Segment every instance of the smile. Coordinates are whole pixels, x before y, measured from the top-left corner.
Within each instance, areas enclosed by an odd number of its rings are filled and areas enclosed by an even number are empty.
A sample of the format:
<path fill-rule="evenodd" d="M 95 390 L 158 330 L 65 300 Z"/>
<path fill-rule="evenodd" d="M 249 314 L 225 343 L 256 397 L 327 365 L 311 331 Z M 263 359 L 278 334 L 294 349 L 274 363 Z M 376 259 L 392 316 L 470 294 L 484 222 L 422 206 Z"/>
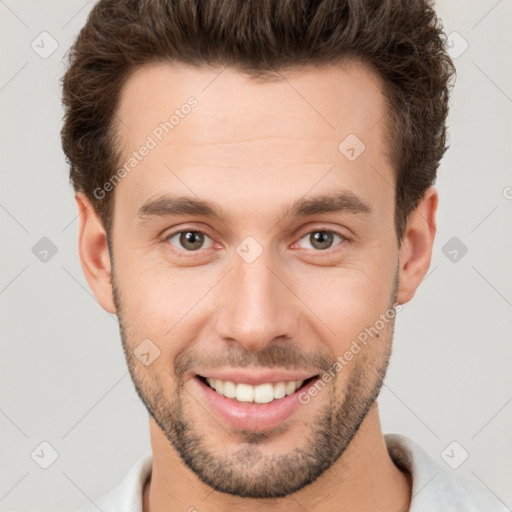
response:
<path fill-rule="evenodd" d="M 281 399 L 296 392 L 306 383 L 314 377 L 304 380 L 297 380 L 283 381 L 276 383 L 263 383 L 255 386 L 245 383 L 235 383 L 231 381 L 226 381 L 218 379 L 201 377 L 209 386 L 219 394 L 227 398 L 233 399 L 239 402 L 252 402 L 262 404 L 269 403 L 275 400 Z"/>
<path fill-rule="evenodd" d="M 319 375 L 309 376 L 302 373 L 293 376 L 302 378 L 290 380 L 283 375 L 278 378 L 274 376 L 260 376 L 251 378 L 247 375 L 239 374 L 235 375 L 231 374 L 222 379 L 211 376 L 196 375 L 190 381 L 192 393 L 197 395 L 203 403 L 203 413 L 205 408 L 214 416 L 224 424 L 239 429 L 256 431 L 269 430 L 276 428 L 288 418 L 305 406 L 299 401 L 299 394 L 306 392 L 318 379 Z"/>

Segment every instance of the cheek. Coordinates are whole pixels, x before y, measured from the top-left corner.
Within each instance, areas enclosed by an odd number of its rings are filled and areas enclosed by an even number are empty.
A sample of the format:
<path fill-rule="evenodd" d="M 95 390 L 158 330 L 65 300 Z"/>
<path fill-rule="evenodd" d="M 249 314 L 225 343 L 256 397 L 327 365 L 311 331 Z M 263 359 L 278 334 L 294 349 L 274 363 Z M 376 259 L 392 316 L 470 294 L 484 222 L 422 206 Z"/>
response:
<path fill-rule="evenodd" d="M 366 328 L 373 325 L 389 308 L 393 286 L 394 271 L 388 270 L 384 272 L 370 271 L 365 266 L 356 266 L 333 269 L 313 270 L 303 273 L 297 278 L 294 290 L 303 301 L 320 320 L 310 320 L 316 323 L 320 321 L 329 328 L 322 327 L 322 331 L 330 341 L 331 349 L 337 353 L 344 350 L 358 334 Z M 309 312 L 308 317 L 312 318 Z"/>
<path fill-rule="evenodd" d="M 116 265 L 116 278 L 120 290 L 123 320 L 128 329 L 130 345 L 136 345 L 138 340 L 151 339 L 165 355 L 165 359 L 172 361 L 174 355 L 180 352 L 194 336 L 193 323 L 207 303 L 208 292 L 218 280 L 218 276 L 211 273 L 194 271 L 193 269 L 172 269 L 157 263 L 153 266 L 138 264 L 133 258 L 126 266 Z"/>

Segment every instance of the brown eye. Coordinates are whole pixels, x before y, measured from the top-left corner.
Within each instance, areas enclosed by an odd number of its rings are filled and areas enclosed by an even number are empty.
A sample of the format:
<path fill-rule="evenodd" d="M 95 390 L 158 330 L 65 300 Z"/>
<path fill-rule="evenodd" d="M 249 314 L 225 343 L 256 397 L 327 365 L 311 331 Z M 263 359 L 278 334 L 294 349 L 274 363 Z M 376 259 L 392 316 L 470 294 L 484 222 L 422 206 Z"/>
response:
<path fill-rule="evenodd" d="M 195 251 L 202 248 L 205 241 L 205 237 L 208 236 L 203 233 L 198 231 L 188 230 L 184 230 L 186 231 L 181 231 L 169 236 L 168 239 L 171 244 L 179 249 L 184 249 L 187 251 Z M 173 243 L 173 239 L 177 240 L 178 245 L 175 243 Z"/>
<path fill-rule="evenodd" d="M 331 248 L 336 237 L 342 241 L 345 239 L 338 233 L 332 231 L 322 230 L 317 230 L 309 233 L 305 236 L 300 239 L 303 240 L 307 240 L 310 246 L 305 248 L 310 248 L 318 250 L 325 250 Z"/>

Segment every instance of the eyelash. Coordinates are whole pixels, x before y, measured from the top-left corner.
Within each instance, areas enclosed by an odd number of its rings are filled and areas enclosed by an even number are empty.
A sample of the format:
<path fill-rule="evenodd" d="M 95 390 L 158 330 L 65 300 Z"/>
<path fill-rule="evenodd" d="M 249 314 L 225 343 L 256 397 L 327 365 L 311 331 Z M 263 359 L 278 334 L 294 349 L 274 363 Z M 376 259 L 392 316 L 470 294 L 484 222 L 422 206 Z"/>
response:
<path fill-rule="evenodd" d="M 199 233 L 209 238 L 213 241 L 207 233 L 197 228 L 191 229 L 181 229 L 164 236 L 162 241 L 172 247 L 172 249 L 179 253 L 183 257 L 189 257 L 184 254 L 192 256 L 200 252 L 201 248 L 193 251 L 193 250 L 180 249 L 170 244 L 169 239 L 170 239 L 177 235 L 188 232 Z M 305 237 L 314 233 L 319 232 L 329 233 L 339 237 L 342 240 L 337 244 L 323 250 L 319 249 L 306 249 L 306 250 L 315 252 L 321 254 L 329 253 L 337 247 L 343 244 L 343 242 L 350 242 L 350 239 L 341 233 L 332 229 L 322 228 L 317 228 L 304 233 L 298 238 L 298 242 Z M 297 243 L 296 241 L 293 245 Z"/>

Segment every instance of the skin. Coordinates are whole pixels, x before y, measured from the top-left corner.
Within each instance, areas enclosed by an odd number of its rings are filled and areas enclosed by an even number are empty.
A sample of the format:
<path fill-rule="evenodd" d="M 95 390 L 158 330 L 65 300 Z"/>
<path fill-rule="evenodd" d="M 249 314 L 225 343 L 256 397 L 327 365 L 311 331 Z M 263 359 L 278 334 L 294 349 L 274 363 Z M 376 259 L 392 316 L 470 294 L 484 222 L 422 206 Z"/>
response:
<path fill-rule="evenodd" d="M 123 159 L 144 142 L 148 134 L 192 95 L 199 103 L 115 188 L 115 202 L 110 255 L 105 230 L 90 201 L 80 191 L 76 196 L 80 215 L 79 248 L 83 271 L 102 308 L 119 316 L 124 350 L 138 392 L 150 411 L 150 432 L 154 460 L 151 479 L 144 488 L 144 511 L 196 510 L 223 511 L 293 511 L 342 510 L 408 511 L 411 489 L 410 477 L 395 466 L 385 447 L 376 399 L 392 348 L 393 321 L 306 405 L 300 407 L 278 428 L 259 436 L 236 430 L 215 417 L 191 383 L 191 377 L 217 360 L 216 368 L 229 366 L 225 356 L 229 351 L 240 366 L 284 368 L 287 356 L 320 374 L 323 364 L 347 352 L 353 339 L 395 303 L 403 304 L 411 300 L 429 267 L 436 226 L 437 190 L 431 186 L 409 218 L 403 242 L 398 244 L 394 223 L 394 173 L 388 160 L 386 110 L 379 78 L 361 63 L 290 70 L 274 81 L 258 82 L 233 69 L 200 68 L 163 62 L 138 69 L 123 87 L 118 112 Z M 188 215 L 137 220 L 137 210 L 149 199 L 163 193 L 191 196 L 221 204 L 223 216 L 211 218 Z M 299 218 L 284 214 L 295 199 L 348 190 L 371 205 L 371 213 L 321 213 Z M 176 237 L 167 237 L 180 229 L 205 231 L 205 249 L 187 252 Z M 352 163 L 337 148 L 350 132 L 358 135 L 367 149 Z M 133 356 L 133 349 L 149 337 L 161 353 L 151 365 L 145 367 Z M 235 250 L 250 235 L 262 247 L 262 254 L 249 265 Z M 334 230 L 346 238 L 334 238 L 331 249 L 315 249 L 309 235 L 316 230 Z M 309 454 L 316 445 L 329 464 L 305 481 L 319 460 L 299 458 L 298 451 Z M 249 497 L 249 490 L 284 489 L 294 483 L 296 492 L 260 499 Z M 199 442 L 200 450 L 188 451 L 188 464 L 181 457 L 192 438 Z M 227 467 L 235 470 L 231 492 L 222 476 Z M 180 438 L 176 433 L 177 417 L 189 428 Z M 324 422 L 333 419 L 336 432 Z"/>

